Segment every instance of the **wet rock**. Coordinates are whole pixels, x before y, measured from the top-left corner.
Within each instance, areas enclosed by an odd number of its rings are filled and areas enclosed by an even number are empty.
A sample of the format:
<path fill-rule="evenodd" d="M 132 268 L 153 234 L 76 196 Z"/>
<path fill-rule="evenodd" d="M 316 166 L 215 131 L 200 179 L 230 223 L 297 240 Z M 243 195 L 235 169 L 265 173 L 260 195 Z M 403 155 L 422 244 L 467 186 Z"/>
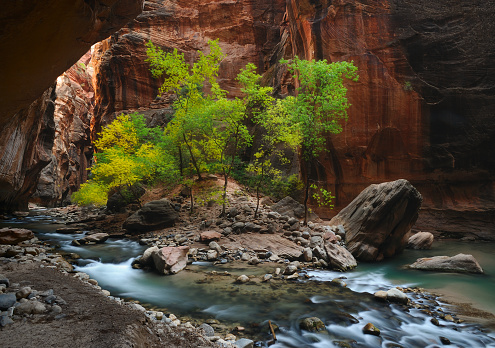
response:
<path fill-rule="evenodd" d="M 131 232 L 142 232 L 151 231 L 163 228 L 174 226 L 178 216 L 178 214 L 173 204 L 168 199 L 163 199 L 159 200 L 153 201 L 147 203 L 139 210 L 128 218 L 125 222 L 123 227 Z"/>
<path fill-rule="evenodd" d="M 81 245 L 92 243 L 98 244 L 103 243 L 109 238 L 109 234 L 105 233 L 96 233 L 94 234 L 88 235 L 82 238 L 77 240 Z"/>
<path fill-rule="evenodd" d="M 301 329 L 311 332 L 317 332 L 325 330 L 325 325 L 322 320 L 317 317 L 308 317 L 310 318 L 305 318 L 301 321 L 299 325 Z"/>
<path fill-rule="evenodd" d="M 285 275 L 290 275 L 295 274 L 293 273 L 297 272 L 297 268 L 298 270 L 297 266 L 290 264 L 285 268 L 285 269 L 283 273 Z"/>
<path fill-rule="evenodd" d="M 392 288 L 386 292 L 387 294 L 387 300 L 391 302 L 401 303 L 402 304 L 406 304 L 408 303 L 408 299 L 407 295 L 403 293 L 403 292 L 396 288 Z"/>
<path fill-rule="evenodd" d="M 367 323 L 363 328 L 362 330 L 364 334 L 374 335 L 375 336 L 379 336 L 380 334 L 380 330 L 377 328 L 371 323 Z"/>
<path fill-rule="evenodd" d="M 343 225 L 346 232 L 346 238 L 347 248 L 357 260 L 368 261 L 378 261 L 386 257 L 390 257 L 402 251 L 407 243 L 406 235 L 418 218 L 418 214 L 422 201 L 422 196 L 407 180 L 402 179 L 391 182 L 375 185 L 371 185 L 363 191 L 347 206 L 338 213 L 329 223 L 335 225 Z"/>
<path fill-rule="evenodd" d="M 218 257 L 218 252 L 215 250 L 208 250 L 207 253 L 207 260 L 210 261 L 216 260 Z"/>
<path fill-rule="evenodd" d="M 440 324 L 438 320 L 439 319 L 433 318 L 432 317 L 430 321 L 433 325 L 438 326 L 440 326 Z"/>
<path fill-rule="evenodd" d="M 71 234 L 82 233 L 81 229 L 78 227 L 61 227 L 63 228 L 58 228 L 56 231 L 56 233 L 65 234 Z"/>
<path fill-rule="evenodd" d="M 347 285 L 343 279 L 337 278 L 333 278 L 331 282 L 334 284 L 335 284 L 341 287 L 347 287 Z"/>
<path fill-rule="evenodd" d="M 8 293 L 4 294 L 0 294 L 0 310 L 4 311 L 13 306 L 16 302 L 16 295 L 13 293 Z"/>
<path fill-rule="evenodd" d="M 387 291 L 385 291 L 379 290 L 381 291 L 377 291 L 374 295 L 375 298 L 382 301 L 386 301 L 387 299 Z"/>
<path fill-rule="evenodd" d="M 266 281 L 264 282 L 271 280 L 273 278 L 272 274 L 265 274 L 263 277 L 263 281 Z"/>
<path fill-rule="evenodd" d="M 442 344 L 445 345 L 450 345 L 451 343 L 451 341 L 447 338 L 443 336 L 440 336 L 439 338 Z"/>
<path fill-rule="evenodd" d="M 327 243 L 324 245 L 330 267 L 335 270 L 346 271 L 350 270 L 356 267 L 357 263 L 353 255 L 345 248 L 337 244 Z"/>
<path fill-rule="evenodd" d="M 234 346 L 240 348 L 253 348 L 254 346 L 254 341 L 251 340 L 246 338 L 242 338 L 234 342 Z"/>
<path fill-rule="evenodd" d="M 28 301 L 24 303 L 22 303 L 14 308 L 14 314 L 22 315 L 24 314 L 28 315 L 29 314 L 42 314 L 46 312 L 47 310 L 46 306 L 42 303 L 38 301 L 34 300 L 35 301 Z"/>
<path fill-rule="evenodd" d="M 235 280 L 240 283 L 245 283 L 249 282 L 249 277 L 245 275 L 242 275 L 240 276 Z"/>
<path fill-rule="evenodd" d="M 159 273 L 167 275 L 168 274 L 176 274 L 187 266 L 189 246 L 182 246 L 178 247 L 163 247 L 157 251 L 153 251 L 152 255 L 154 267 Z"/>
<path fill-rule="evenodd" d="M 409 238 L 407 245 L 408 250 L 409 249 L 413 249 L 417 250 L 422 249 L 431 249 L 432 244 L 434 240 L 434 237 L 432 233 L 428 232 L 418 232 Z"/>
<path fill-rule="evenodd" d="M 158 246 L 154 246 L 145 250 L 142 256 L 138 260 L 140 265 L 144 267 L 149 266 L 153 266 L 153 258 L 152 256 L 154 252 L 158 252 L 159 250 Z"/>
<path fill-rule="evenodd" d="M 198 329 L 203 330 L 205 336 L 207 337 L 211 337 L 215 335 L 215 333 L 213 327 L 206 323 L 202 323 L 198 328 Z"/>
<path fill-rule="evenodd" d="M 415 260 L 417 261 L 412 264 L 408 267 L 419 270 L 432 271 L 448 272 L 461 273 L 476 273 L 480 274 L 484 273 L 483 270 L 475 258 L 471 255 L 461 253 L 456 255 L 452 257 L 444 256 L 436 256 L 429 258 L 422 258 Z"/>
<path fill-rule="evenodd" d="M 31 231 L 26 229 L 5 227 L 5 228 L 0 229 L 0 244 L 5 245 L 12 245 L 17 244 L 30 239 L 34 238 L 34 233 Z"/>
<path fill-rule="evenodd" d="M 219 232 L 213 231 L 205 231 L 200 234 L 200 238 L 201 242 L 205 243 L 209 243 L 213 241 L 219 241 L 222 236 Z"/>
<path fill-rule="evenodd" d="M 256 265 L 260 263 L 260 261 L 257 257 L 253 257 L 249 259 L 248 264 L 252 265 Z"/>

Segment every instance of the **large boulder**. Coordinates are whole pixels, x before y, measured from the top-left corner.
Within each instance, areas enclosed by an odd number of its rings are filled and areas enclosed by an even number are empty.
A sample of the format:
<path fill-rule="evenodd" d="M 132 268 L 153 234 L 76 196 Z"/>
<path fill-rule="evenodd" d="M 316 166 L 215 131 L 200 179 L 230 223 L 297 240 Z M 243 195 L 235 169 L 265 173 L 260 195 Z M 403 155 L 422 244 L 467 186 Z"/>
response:
<path fill-rule="evenodd" d="M 418 232 L 412 236 L 408 239 L 407 248 L 410 249 L 416 249 L 414 250 L 423 249 L 431 249 L 432 244 L 434 240 L 434 237 L 432 233 L 428 232 Z"/>
<path fill-rule="evenodd" d="M 460 253 L 452 257 L 444 256 L 436 256 L 429 258 L 422 258 L 415 260 L 417 261 L 412 264 L 408 267 L 419 270 L 432 271 L 448 272 L 461 273 L 476 273 L 480 274 L 484 273 L 483 270 L 477 261 L 472 255 Z"/>
<path fill-rule="evenodd" d="M 161 274 L 165 274 L 165 275 L 177 273 L 186 267 L 188 259 L 189 246 L 181 246 L 179 247 L 164 247 L 158 250 L 152 251 L 152 257 L 155 269 Z"/>
<path fill-rule="evenodd" d="M 123 227 L 131 232 L 142 232 L 151 231 L 174 226 L 175 222 L 178 218 L 178 214 L 171 202 L 166 199 L 159 199 L 161 200 L 152 201 L 147 203 L 139 210 L 130 216 L 125 222 Z"/>
<path fill-rule="evenodd" d="M 5 245 L 11 244 L 11 245 L 19 243 L 34 238 L 34 233 L 30 230 L 26 229 L 14 228 L 10 228 L 9 227 L 0 229 L 0 244 Z"/>
<path fill-rule="evenodd" d="M 378 261 L 386 257 L 390 257 L 402 251 L 407 244 L 407 234 L 417 219 L 422 200 L 421 194 L 406 180 L 402 179 L 391 182 L 371 185 L 359 194 L 348 206 L 343 209 L 330 221 L 330 225 L 341 225 L 345 228 L 347 248 L 358 261 Z"/>

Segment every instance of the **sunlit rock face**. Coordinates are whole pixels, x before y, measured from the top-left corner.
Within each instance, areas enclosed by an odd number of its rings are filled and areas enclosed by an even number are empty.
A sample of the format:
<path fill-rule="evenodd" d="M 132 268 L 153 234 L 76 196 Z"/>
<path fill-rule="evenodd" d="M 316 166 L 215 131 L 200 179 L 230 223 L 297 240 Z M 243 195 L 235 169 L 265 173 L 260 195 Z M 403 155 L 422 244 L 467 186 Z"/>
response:
<path fill-rule="evenodd" d="M 86 180 L 88 173 L 87 169 L 90 165 L 93 153 L 93 148 L 91 140 L 91 123 L 93 119 L 93 112 L 94 94 L 91 79 L 93 68 L 91 62 L 91 51 L 88 51 L 81 59 L 62 75 L 58 77 L 54 92 L 55 100 L 54 117 L 55 131 L 55 138 L 50 156 L 51 161 L 41 172 L 36 191 L 30 200 L 45 206 L 57 206 L 70 201 L 70 195 L 79 188 L 80 184 Z"/>
<path fill-rule="evenodd" d="M 85 0 L 41 1 L 28 0 L 3 2 L 0 14 L 0 41 L 3 45 L 0 60 L 0 210 L 9 210 L 27 207 L 27 199 L 35 190 L 40 171 L 50 162 L 51 150 L 55 131 L 53 117 L 55 95 L 51 95 L 54 90 L 48 88 L 53 85 L 57 77 L 70 67 L 89 49 L 92 44 L 107 37 L 120 28 L 141 12 L 143 0 L 124 0 L 90 1 Z"/>

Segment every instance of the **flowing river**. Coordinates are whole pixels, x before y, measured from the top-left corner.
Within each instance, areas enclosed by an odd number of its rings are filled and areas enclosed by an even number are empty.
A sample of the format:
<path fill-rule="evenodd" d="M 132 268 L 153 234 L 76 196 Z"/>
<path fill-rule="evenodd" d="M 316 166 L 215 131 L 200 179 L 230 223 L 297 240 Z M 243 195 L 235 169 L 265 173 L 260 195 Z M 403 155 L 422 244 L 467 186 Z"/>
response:
<path fill-rule="evenodd" d="M 137 300 L 144 304 L 182 316 L 203 320 L 214 318 L 229 325 L 241 325 L 252 331 L 261 347 L 269 337 L 266 323 L 270 320 L 280 327 L 276 343 L 270 347 L 322 347 L 442 347 L 441 336 L 451 341 L 450 347 L 495 347 L 495 333 L 477 324 L 465 322 L 459 324 L 440 319 L 440 327 L 430 323 L 431 316 L 418 309 L 404 310 L 400 305 L 380 303 L 370 295 L 379 290 L 387 290 L 395 286 L 419 286 L 439 292 L 445 292 L 468 301 L 488 312 L 495 313 L 495 259 L 493 255 L 493 243 L 436 242 L 430 251 L 406 251 L 398 257 L 386 262 L 370 264 L 360 263 L 356 271 L 344 273 L 308 269 L 309 280 L 302 282 L 291 282 L 290 286 L 283 283 L 234 284 L 231 277 L 221 276 L 225 271 L 234 274 L 262 275 L 273 271 L 273 267 L 251 266 L 244 263 L 214 266 L 209 263 L 197 262 L 175 276 L 161 276 L 141 270 L 132 269 L 131 262 L 144 251 L 145 247 L 134 241 L 110 239 L 103 244 L 78 247 L 70 244 L 78 235 L 56 234 L 54 230 L 65 225 L 58 224 L 43 208 L 31 212 L 30 216 L 23 219 L 11 219 L 0 223 L 0 227 L 8 226 L 32 229 L 40 239 L 57 246 L 61 251 L 79 254 L 81 258 L 76 268 L 96 279 L 101 287 L 110 291 L 113 296 Z M 475 256 L 485 271 L 485 275 L 430 273 L 403 269 L 403 265 L 410 263 L 418 258 L 436 255 L 454 255 L 460 252 L 470 253 Z M 314 315 L 324 321 L 327 330 L 323 333 L 310 333 L 300 329 L 298 325 L 300 319 Z M 408 293 L 410 298 L 450 313 L 452 308 L 428 295 L 424 296 Z M 380 337 L 363 334 L 362 329 L 369 321 L 381 330 Z M 343 276 L 348 288 L 336 287 L 331 280 Z M 210 275 L 212 270 L 216 271 L 217 275 Z"/>

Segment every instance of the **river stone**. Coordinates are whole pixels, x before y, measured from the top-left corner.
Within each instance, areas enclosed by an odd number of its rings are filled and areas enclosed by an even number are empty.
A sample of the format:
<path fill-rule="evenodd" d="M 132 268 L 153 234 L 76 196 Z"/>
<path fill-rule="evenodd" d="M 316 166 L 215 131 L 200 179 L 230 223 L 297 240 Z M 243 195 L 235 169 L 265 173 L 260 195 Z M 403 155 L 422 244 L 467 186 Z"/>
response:
<path fill-rule="evenodd" d="M 9 287 L 10 285 L 9 279 L 7 278 L 2 274 L 0 274 L 0 284 L 3 284 L 7 286 L 5 287 Z"/>
<path fill-rule="evenodd" d="M 200 234 L 200 238 L 201 242 L 205 243 L 209 243 L 212 241 L 219 241 L 222 236 L 221 233 L 214 231 L 205 231 Z"/>
<path fill-rule="evenodd" d="M 240 283 L 247 283 L 249 281 L 249 277 L 245 275 L 240 275 L 237 279 L 236 281 Z"/>
<path fill-rule="evenodd" d="M 412 236 L 408 239 L 407 248 L 409 249 L 413 249 L 417 250 L 422 249 L 431 249 L 432 244 L 434 240 L 434 237 L 432 233 L 428 232 L 418 232 Z"/>
<path fill-rule="evenodd" d="M 42 303 L 38 301 L 28 301 L 24 303 L 22 303 L 14 308 L 14 313 L 19 315 L 28 314 L 42 314 L 46 312 L 46 306 Z"/>
<path fill-rule="evenodd" d="M 24 287 L 17 291 L 16 294 L 16 299 L 19 300 L 23 298 L 26 298 L 31 294 L 32 290 L 30 287 Z"/>
<path fill-rule="evenodd" d="M 178 214 L 173 205 L 168 199 L 161 199 L 146 203 L 143 207 L 129 217 L 125 222 L 123 226 L 125 229 L 131 232 L 146 232 L 174 226 L 178 216 Z"/>
<path fill-rule="evenodd" d="M 13 293 L 8 293 L 4 294 L 0 294 L 0 310 L 4 311 L 13 306 L 16 302 L 16 295 Z"/>
<path fill-rule="evenodd" d="M 14 323 L 14 321 L 6 315 L 1 315 L 0 318 L 0 327 L 4 327 L 6 326 Z"/>
<path fill-rule="evenodd" d="M 95 244 L 103 243 L 109 238 L 109 234 L 100 232 L 101 233 L 97 233 L 89 235 L 77 240 L 80 244 L 97 243 Z"/>
<path fill-rule="evenodd" d="M 391 302 L 401 303 L 402 304 L 406 304 L 408 303 L 408 299 L 407 295 L 403 293 L 403 292 L 396 288 L 392 288 L 387 291 L 387 300 Z"/>
<path fill-rule="evenodd" d="M 343 209 L 330 221 L 330 225 L 343 225 L 346 232 L 345 238 L 348 249 L 358 261 L 377 261 L 396 255 L 405 248 L 407 241 L 407 234 L 417 219 L 422 200 L 421 194 L 406 180 L 401 179 L 391 182 L 371 185 L 364 190 L 347 206 Z"/>
<path fill-rule="evenodd" d="M 251 340 L 246 338 L 242 338 L 234 342 L 234 346 L 240 348 L 253 348 L 254 346 L 254 341 Z"/>
<path fill-rule="evenodd" d="M 198 328 L 198 329 L 203 330 L 205 336 L 207 337 L 211 337 L 215 335 L 215 333 L 213 327 L 206 323 L 202 323 Z"/>
<path fill-rule="evenodd" d="M 213 241 L 209 243 L 209 249 L 217 251 L 218 254 L 221 254 L 223 251 L 219 244 L 217 242 Z"/>
<path fill-rule="evenodd" d="M 346 271 L 350 270 L 356 267 L 357 263 L 353 255 L 345 248 L 337 244 L 329 243 L 325 243 L 324 247 L 328 258 L 329 265 L 333 270 Z"/>
<path fill-rule="evenodd" d="M 387 299 L 387 291 L 379 290 L 381 291 L 377 291 L 374 295 L 375 298 L 382 301 L 386 301 Z"/>
<path fill-rule="evenodd" d="M 78 227 L 61 227 L 63 228 L 58 228 L 56 231 L 56 233 L 65 234 L 73 234 L 82 233 L 81 229 Z"/>
<path fill-rule="evenodd" d="M 283 273 L 285 275 L 290 275 L 294 274 L 297 270 L 298 269 L 297 266 L 293 265 L 294 264 L 289 264 L 285 269 Z"/>
<path fill-rule="evenodd" d="M 476 273 L 480 274 L 484 273 L 483 270 L 477 261 L 472 255 L 460 253 L 452 257 L 444 256 L 436 256 L 429 258 L 422 258 L 415 260 L 417 261 L 412 264 L 408 267 L 419 270 L 432 271 L 448 272 L 461 273 Z"/>
<path fill-rule="evenodd" d="M 210 261 L 216 260 L 218 257 L 218 252 L 215 250 L 208 250 L 207 253 L 207 260 Z"/>
<path fill-rule="evenodd" d="M 154 246 L 145 250 L 143 254 L 139 259 L 139 264 L 143 266 L 153 266 L 153 260 L 152 256 L 154 252 L 158 252 L 159 250 L 158 246 Z"/>
<path fill-rule="evenodd" d="M 377 328 L 371 323 L 367 323 L 363 328 L 362 330 L 364 334 L 367 334 L 376 336 L 380 336 L 380 330 Z"/>
<path fill-rule="evenodd" d="M 8 227 L 0 229 L 0 244 L 5 245 L 13 245 L 34 238 L 34 234 L 31 230 L 18 228 L 13 228 Z"/>
<path fill-rule="evenodd" d="M 189 246 L 182 246 L 178 247 L 164 247 L 156 251 L 152 251 L 152 256 L 155 269 L 160 273 L 165 275 L 170 274 L 176 274 L 187 266 Z"/>
<path fill-rule="evenodd" d="M 325 325 L 322 320 L 317 317 L 308 317 L 310 318 L 305 318 L 301 321 L 299 325 L 301 329 L 311 332 L 316 332 L 325 330 Z"/>
<path fill-rule="evenodd" d="M 309 248 L 305 248 L 303 252 L 303 258 L 305 262 L 310 262 L 312 260 L 313 256 L 313 254 L 310 248 L 308 247 Z"/>

